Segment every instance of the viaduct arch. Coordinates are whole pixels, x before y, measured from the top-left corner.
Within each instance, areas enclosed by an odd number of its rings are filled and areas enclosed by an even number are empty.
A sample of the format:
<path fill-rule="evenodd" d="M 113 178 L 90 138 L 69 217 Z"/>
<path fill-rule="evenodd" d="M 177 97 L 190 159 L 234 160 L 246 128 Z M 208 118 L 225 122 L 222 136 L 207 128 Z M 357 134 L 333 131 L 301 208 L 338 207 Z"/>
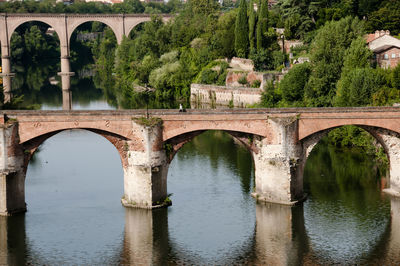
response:
<path fill-rule="evenodd" d="M 124 36 L 128 36 L 131 30 L 137 25 L 151 20 L 151 16 L 146 14 L 55 14 L 49 13 L 45 14 L 33 13 L 0 13 L 0 37 L 2 60 L 2 71 L 1 75 L 3 79 L 4 96 L 5 102 L 9 102 L 12 97 L 11 79 L 14 75 L 11 71 L 11 63 L 10 59 L 11 53 L 10 48 L 10 44 L 12 33 L 21 25 L 26 22 L 37 21 L 45 23 L 54 29 L 58 36 L 60 41 L 61 63 L 61 70 L 58 74 L 60 75 L 62 80 L 63 102 L 63 109 L 71 109 L 70 77 L 75 74 L 70 69 L 70 38 L 75 29 L 80 25 L 86 22 L 96 21 L 104 23 L 112 29 L 116 37 L 118 44 L 120 44 Z M 168 21 L 173 16 L 166 14 L 162 14 L 163 21 Z"/>
<path fill-rule="evenodd" d="M 384 191 L 396 196 L 400 196 L 400 108 L 392 107 L 371 108 L 310 108 L 211 110 L 189 110 L 185 113 L 181 113 L 176 110 L 150 110 L 151 118 L 147 119 L 145 110 L 93 111 L 0 111 L 0 214 L 7 215 L 25 210 L 24 181 L 29 159 L 39 145 L 47 138 L 61 131 L 69 129 L 85 129 L 101 135 L 110 141 L 117 149 L 120 155 L 124 173 L 124 195 L 121 202 L 128 207 L 152 208 L 159 207 L 167 195 L 167 176 L 169 164 L 177 150 L 192 138 L 206 130 L 224 130 L 241 141 L 249 149 L 254 161 L 255 169 L 255 191 L 252 195 L 261 201 L 291 205 L 304 200 L 303 187 L 303 171 L 308 156 L 312 149 L 325 134 L 334 128 L 346 125 L 356 125 L 369 131 L 385 148 L 390 164 L 390 187 Z"/>

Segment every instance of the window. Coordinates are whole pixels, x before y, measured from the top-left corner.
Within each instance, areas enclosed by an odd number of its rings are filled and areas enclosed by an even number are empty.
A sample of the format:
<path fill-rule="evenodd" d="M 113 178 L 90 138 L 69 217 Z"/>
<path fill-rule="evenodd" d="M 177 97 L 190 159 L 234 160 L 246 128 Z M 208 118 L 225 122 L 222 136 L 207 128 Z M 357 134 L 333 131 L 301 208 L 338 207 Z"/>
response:
<path fill-rule="evenodd" d="M 393 53 L 392 55 L 392 59 L 395 58 L 396 58 L 396 54 Z"/>
<path fill-rule="evenodd" d="M 388 54 L 384 54 L 384 59 L 387 59 L 385 60 L 389 59 L 389 55 Z"/>

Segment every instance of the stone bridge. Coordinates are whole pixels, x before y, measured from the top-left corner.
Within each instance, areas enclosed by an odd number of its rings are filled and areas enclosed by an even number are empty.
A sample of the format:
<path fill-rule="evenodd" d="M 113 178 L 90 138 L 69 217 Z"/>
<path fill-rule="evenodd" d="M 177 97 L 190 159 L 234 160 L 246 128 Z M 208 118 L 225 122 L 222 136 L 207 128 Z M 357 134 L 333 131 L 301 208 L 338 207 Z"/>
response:
<path fill-rule="evenodd" d="M 62 80 L 63 100 L 63 109 L 71 109 L 70 102 L 70 77 L 74 74 L 70 69 L 70 39 L 75 29 L 80 25 L 87 22 L 95 21 L 104 23 L 112 29 L 116 37 L 118 44 L 120 44 L 124 36 L 128 36 L 131 30 L 137 25 L 151 20 L 151 16 L 146 14 L 59 14 L 49 13 L 45 14 L 29 13 L 0 13 L 0 37 L 2 61 L 2 72 L 4 93 L 6 102 L 10 101 L 12 96 L 11 77 L 15 74 L 11 73 L 11 68 L 10 55 L 11 57 L 10 45 L 11 37 L 14 31 L 21 25 L 27 22 L 37 21 L 45 23 L 54 29 L 58 36 L 60 42 L 61 60 L 61 71 L 59 74 Z M 170 20 L 171 16 L 167 14 L 161 14 L 164 21 Z"/>
<path fill-rule="evenodd" d="M 95 111 L 0 111 L 0 214 L 7 215 L 26 210 L 25 197 L 25 175 L 30 158 L 38 147 L 48 138 L 64 130 L 75 129 L 85 129 L 101 135 L 110 141 L 119 152 L 124 172 L 124 194 L 122 201 L 125 206 L 151 208 L 162 206 L 167 196 L 167 174 L 169 164 L 178 150 L 195 136 L 207 130 L 219 130 L 226 131 L 248 148 L 252 155 L 255 167 L 255 190 L 253 195 L 259 200 L 290 205 L 303 200 L 303 170 L 308 156 L 314 146 L 332 129 L 346 125 L 356 125 L 370 132 L 384 148 L 390 163 L 390 186 L 386 191 L 394 195 L 400 196 L 400 108 L 392 107 L 380 108 L 320 108 L 193 110 L 181 113 L 176 110 L 149 110 L 150 118 L 146 119 L 146 110 Z"/>

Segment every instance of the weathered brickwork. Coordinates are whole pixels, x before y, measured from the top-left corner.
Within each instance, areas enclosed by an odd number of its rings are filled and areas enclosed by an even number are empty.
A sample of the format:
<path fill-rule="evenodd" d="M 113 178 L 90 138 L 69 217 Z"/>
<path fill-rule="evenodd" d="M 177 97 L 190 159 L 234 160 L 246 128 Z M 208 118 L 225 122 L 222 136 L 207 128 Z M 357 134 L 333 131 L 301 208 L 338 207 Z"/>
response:
<path fill-rule="evenodd" d="M 303 170 L 308 156 L 313 148 L 330 130 L 345 125 L 357 125 L 371 133 L 384 148 L 388 156 L 390 164 L 390 185 L 386 191 L 393 195 L 400 196 L 400 109 L 393 107 L 379 108 L 313 108 L 190 110 L 183 112 L 176 110 L 149 110 L 150 119 L 145 118 L 146 110 L 97 111 L 0 111 L 0 214 L 7 215 L 26 210 L 24 189 L 26 169 L 32 154 L 48 138 L 64 130 L 75 129 L 85 129 L 101 135 L 110 141 L 119 152 L 124 172 L 124 192 L 122 203 L 128 207 L 151 208 L 167 205 L 167 176 L 169 164 L 178 150 L 194 137 L 207 130 L 219 130 L 226 131 L 248 148 L 252 155 L 255 167 L 255 187 L 253 196 L 259 200 L 291 205 L 304 199 L 303 190 Z"/>

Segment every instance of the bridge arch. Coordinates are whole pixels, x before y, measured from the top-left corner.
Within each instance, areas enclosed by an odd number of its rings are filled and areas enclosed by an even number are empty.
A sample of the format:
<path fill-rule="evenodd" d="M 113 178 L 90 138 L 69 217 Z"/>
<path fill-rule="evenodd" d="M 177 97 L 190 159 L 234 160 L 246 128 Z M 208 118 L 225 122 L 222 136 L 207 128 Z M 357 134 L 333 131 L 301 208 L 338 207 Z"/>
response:
<path fill-rule="evenodd" d="M 21 26 L 26 23 L 33 22 L 40 22 L 46 24 L 50 27 L 54 29 L 55 33 L 56 32 L 61 44 L 65 42 L 66 41 L 64 32 L 62 26 L 58 25 L 60 23 L 55 23 L 54 18 L 50 17 L 21 17 L 20 19 L 8 21 L 8 38 L 7 43 L 10 43 L 12 35 L 16 30 L 19 26 Z"/>
<path fill-rule="evenodd" d="M 256 144 L 255 139 L 261 140 L 263 136 L 259 136 L 248 133 L 236 131 L 229 130 L 211 129 L 200 129 L 202 130 L 189 131 L 175 136 L 168 139 L 164 141 L 164 147 L 166 150 L 169 162 L 171 162 L 178 151 L 187 143 L 193 140 L 193 138 L 207 131 L 220 131 L 229 134 L 232 138 L 236 140 L 244 146 L 250 153 L 253 157 L 253 153 L 258 153 L 259 149 Z"/>
<path fill-rule="evenodd" d="M 390 148 L 387 143 L 383 137 L 383 135 L 386 135 L 395 137 L 400 138 L 400 133 L 387 128 L 376 126 L 371 126 L 360 124 L 349 124 L 345 123 L 347 124 L 332 126 L 334 127 L 327 127 L 312 133 L 309 135 L 298 140 L 303 145 L 303 150 L 305 153 L 306 157 L 308 157 L 313 148 L 320 142 L 322 138 L 326 136 L 331 131 L 342 127 L 349 126 L 355 126 L 368 132 L 371 136 L 375 138 L 378 143 L 382 146 L 387 154 L 388 154 Z"/>
<path fill-rule="evenodd" d="M 118 26 L 118 24 L 112 23 L 110 23 L 110 20 L 104 17 L 95 16 L 93 17 L 74 17 L 71 22 L 68 26 L 68 34 L 67 39 L 68 37 L 68 43 L 70 43 L 73 32 L 80 26 L 86 23 L 91 22 L 99 22 L 106 25 L 107 26 L 111 29 L 115 36 L 118 44 L 121 43 L 124 34 Z"/>
<path fill-rule="evenodd" d="M 387 192 L 394 195 L 399 196 L 400 182 L 400 133 L 390 129 L 382 127 L 357 124 L 350 124 L 366 131 L 377 141 L 384 150 L 389 162 L 389 173 L 390 187 L 384 190 Z M 328 127 L 319 131 L 317 131 L 300 140 L 302 153 L 300 156 L 299 168 L 298 169 L 299 184 L 302 188 L 304 170 L 308 157 L 314 148 L 321 140 L 325 136 L 334 129 L 349 125 L 348 123 L 347 125 Z"/>
<path fill-rule="evenodd" d="M 66 128 L 50 131 L 41 135 L 36 136 L 22 143 L 21 144 L 23 148 L 24 152 L 24 166 L 26 170 L 29 162 L 33 155 L 40 146 L 48 139 L 55 135 L 64 131 L 73 130 L 85 130 L 96 134 L 103 137 L 109 141 L 117 150 L 121 160 L 122 166 L 125 167 L 128 163 L 127 158 L 128 160 L 128 155 L 125 144 L 128 139 L 120 135 L 110 132 L 98 129 L 88 128 Z"/>

